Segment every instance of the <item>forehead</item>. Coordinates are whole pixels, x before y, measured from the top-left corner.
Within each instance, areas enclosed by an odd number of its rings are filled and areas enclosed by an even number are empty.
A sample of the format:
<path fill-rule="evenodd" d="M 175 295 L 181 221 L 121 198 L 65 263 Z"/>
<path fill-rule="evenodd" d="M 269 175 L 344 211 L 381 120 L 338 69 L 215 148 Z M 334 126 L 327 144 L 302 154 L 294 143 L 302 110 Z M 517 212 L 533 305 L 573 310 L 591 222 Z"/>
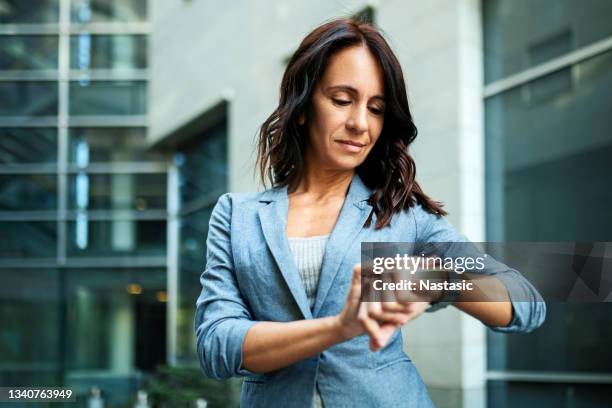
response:
<path fill-rule="evenodd" d="M 366 46 L 354 46 L 353 47 L 345 48 L 337 52 L 330 57 L 326 69 L 320 82 L 322 88 L 339 85 L 347 85 L 353 87 L 361 94 L 372 96 L 375 95 L 384 95 L 384 77 L 382 69 L 378 61 Z"/>

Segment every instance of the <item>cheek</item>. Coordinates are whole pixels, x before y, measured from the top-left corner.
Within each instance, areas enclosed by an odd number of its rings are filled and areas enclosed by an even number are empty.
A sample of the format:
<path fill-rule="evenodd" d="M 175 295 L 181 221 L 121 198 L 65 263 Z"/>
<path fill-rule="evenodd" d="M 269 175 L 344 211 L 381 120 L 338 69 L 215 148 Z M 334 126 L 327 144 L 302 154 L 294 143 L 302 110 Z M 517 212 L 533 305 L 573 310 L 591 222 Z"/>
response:
<path fill-rule="evenodd" d="M 375 145 L 378 141 L 380 138 L 383 126 L 382 127 L 382 122 L 379 124 L 375 125 L 372 129 L 371 133 L 371 137 L 372 145 Z"/>
<path fill-rule="evenodd" d="M 329 144 L 334 135 L 336 135 L 344 129 L 346 119 L 341 112 L 327 111 L 321 111 L 323 112 L 318 112 L 313 121 L 315 124 L 311 130 L 312 136 L 318 140 L 314 141 L 319 144 Z"/>
<path fill-rule="evenodd" d="M 376 141 L 379 137 L 382 131 L 384 123 L 384 119 L 380 117 L 380 119 L 375 120 L 372 126 L 372 135 L 376 135 L 375 139 Z"/>

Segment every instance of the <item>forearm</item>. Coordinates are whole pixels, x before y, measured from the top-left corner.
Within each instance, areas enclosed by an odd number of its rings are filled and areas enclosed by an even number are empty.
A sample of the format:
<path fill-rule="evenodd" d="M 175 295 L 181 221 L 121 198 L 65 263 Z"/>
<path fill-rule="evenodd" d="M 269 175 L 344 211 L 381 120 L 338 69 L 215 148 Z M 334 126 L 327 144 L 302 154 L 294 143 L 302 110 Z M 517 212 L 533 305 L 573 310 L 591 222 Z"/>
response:
<path fill-rule="evenodd" d="M 512 319 L 512 305 L 510 301 L 505 302 L 455 302 L 453 305 L 464 312 L 476 318 L 485 324 L 491 326 L 499 326 L 503 327 L 509 325 Z"/>
<path fill-rule="evenodd" d="M 317 354 L 334 345 L 347 339 L 340 327 L 340 322 L 337 316 L 288 322 L 260 322 L 252 326 L 247 333 L 243 347 L 243 367 L 250 371 L 264 373 L 283 368 Z"/>
<path fill-rule="evenodd" d="M 453 305 L 464 312 L 478 319 L 485 324 L 492 326 L 507 326 L 512 321 L 512 305 L 506 288 L 502 282 L 492 276 L 471 280 L 475 285 L 475 290 L 463 290 L 456 301 Z"/>

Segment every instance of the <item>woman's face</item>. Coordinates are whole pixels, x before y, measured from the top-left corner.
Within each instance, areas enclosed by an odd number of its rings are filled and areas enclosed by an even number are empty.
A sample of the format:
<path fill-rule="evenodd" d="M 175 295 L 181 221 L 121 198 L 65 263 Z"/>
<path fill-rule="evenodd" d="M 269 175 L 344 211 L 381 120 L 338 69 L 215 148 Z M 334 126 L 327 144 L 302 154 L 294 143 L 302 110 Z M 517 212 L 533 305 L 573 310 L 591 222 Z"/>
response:
<path fill-rule="evenodd" d="M 365 46 L 354 46 L 339 51 L 331 57 L 323 76 L 314 89 L 311 106 L 308 116 L 305 120 L 310 142 L 307 151 L 308 159 L 313 161 L 320 168 L 335 170 L 351 170 L 362 164 L 376 142 L 382 130 L 385 109 L 384 90 L 384 79 L 382 70 L 377 61 Z"/>

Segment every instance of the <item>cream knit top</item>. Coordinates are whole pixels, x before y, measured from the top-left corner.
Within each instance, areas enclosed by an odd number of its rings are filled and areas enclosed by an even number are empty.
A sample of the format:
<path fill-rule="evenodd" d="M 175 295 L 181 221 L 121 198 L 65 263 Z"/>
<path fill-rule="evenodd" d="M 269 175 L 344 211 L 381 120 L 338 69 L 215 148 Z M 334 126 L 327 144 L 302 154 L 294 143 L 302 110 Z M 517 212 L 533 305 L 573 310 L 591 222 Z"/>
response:
<path fill-rule="evenodd" d="M 303 238 L 299 237 L 293 238 L 289 238 L 289 244 L 302 282 L 308 299 L 311 311 L 315 303 L 316 295 L 325 249 L 329 235 L 322 235 Z M 314 392 L 313 408 L 322 408 L 323 404 L 318 389 L 317 385 Z"/>

